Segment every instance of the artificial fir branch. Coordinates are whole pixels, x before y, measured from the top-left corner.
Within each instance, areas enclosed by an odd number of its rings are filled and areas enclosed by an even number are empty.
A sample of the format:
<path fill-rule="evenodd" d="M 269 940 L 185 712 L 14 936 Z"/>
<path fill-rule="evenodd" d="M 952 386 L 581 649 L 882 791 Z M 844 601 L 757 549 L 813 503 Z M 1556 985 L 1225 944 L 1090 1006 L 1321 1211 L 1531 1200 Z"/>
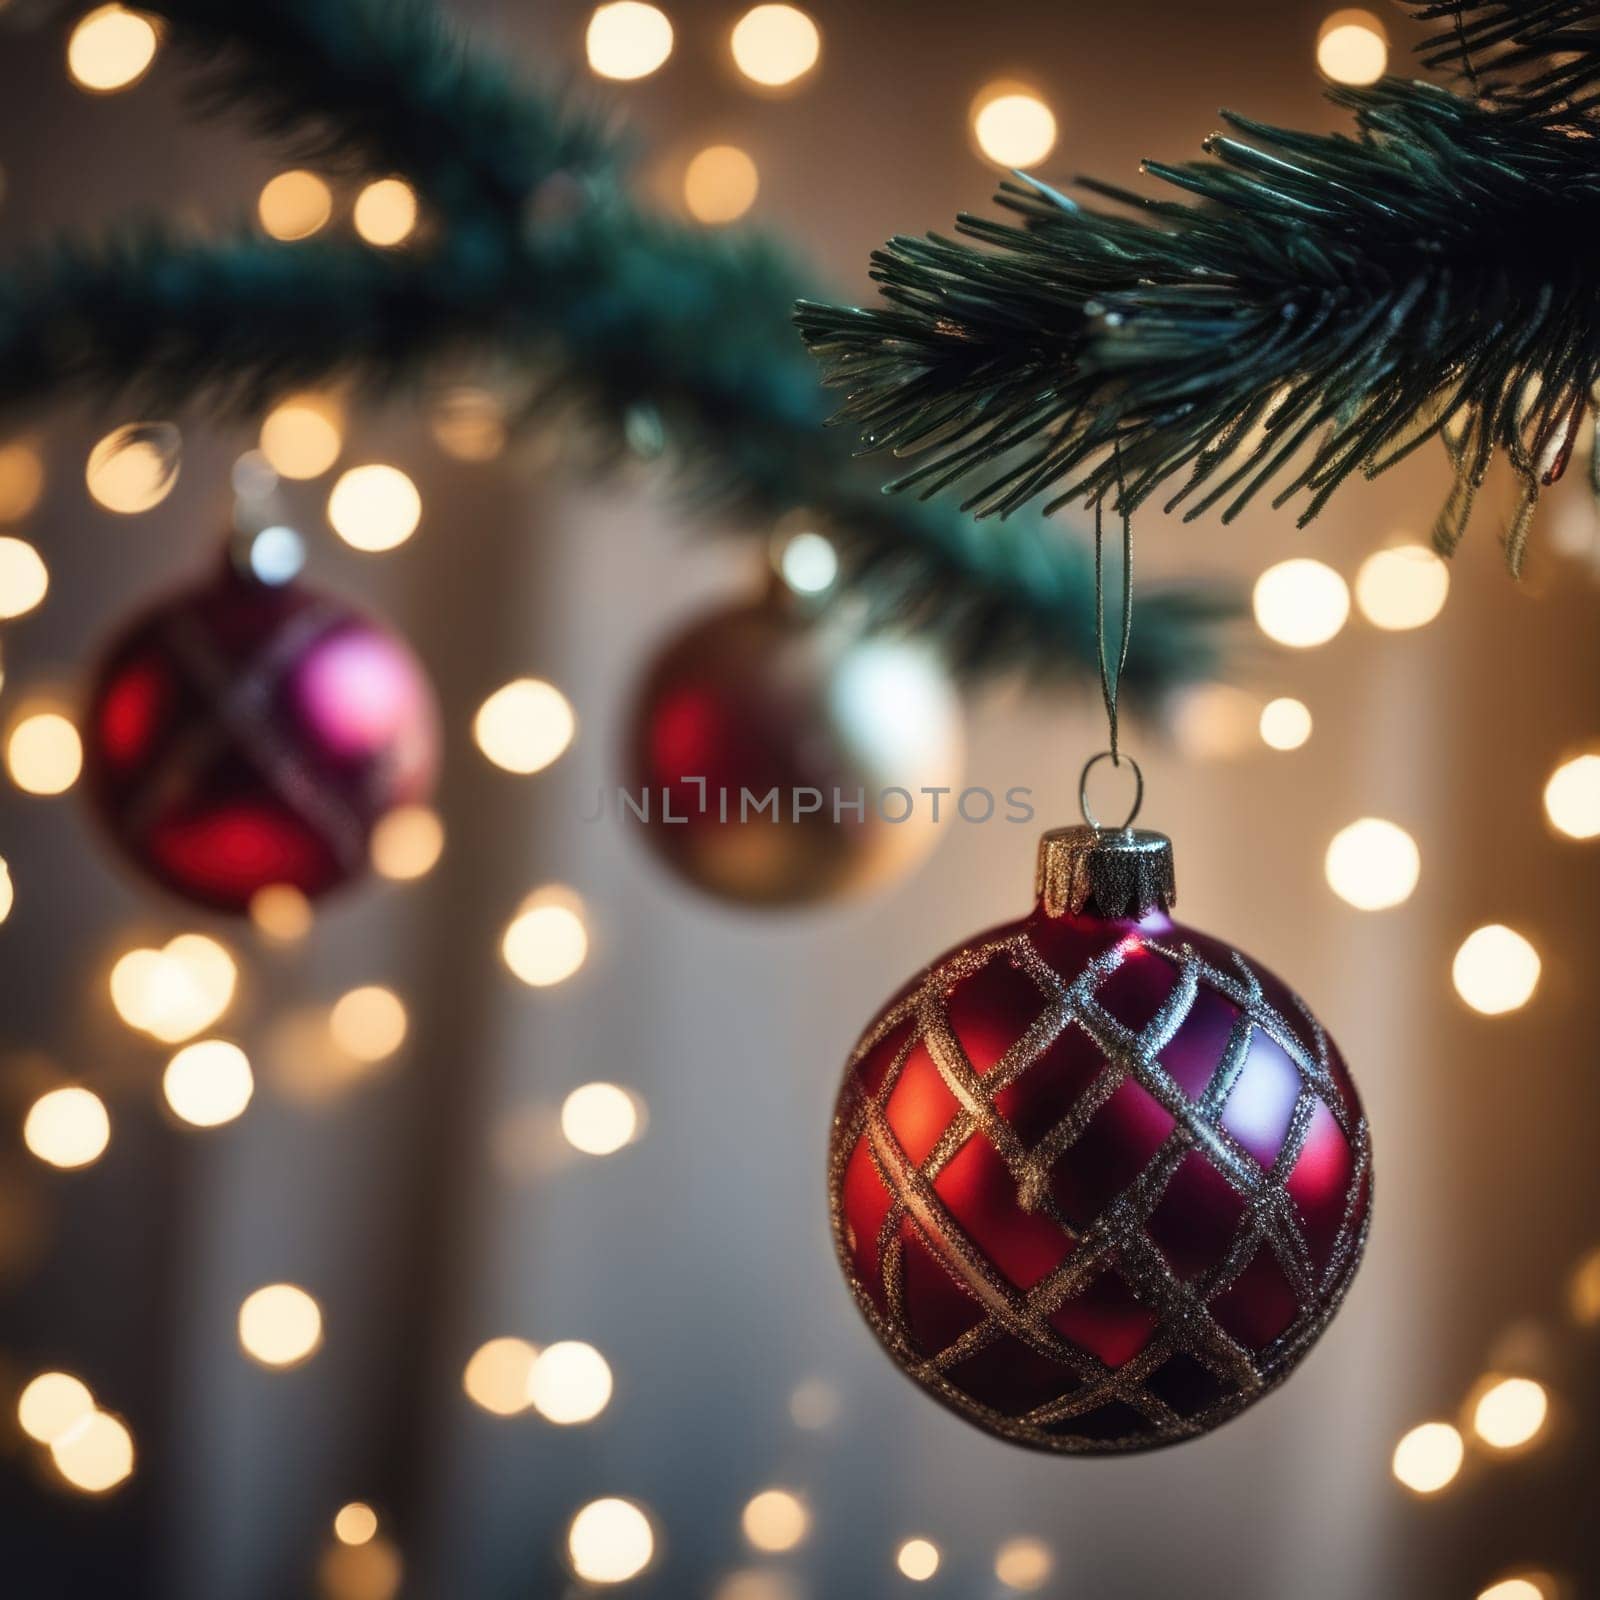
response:
<path fill-rule="evenodd" d="M 1523 114 L 1571 121 L 1593 110 L 1596 102 L 1591 92 L 1600 82 L 1600 9 L 1590 0 L 1403 0 L 1418 21 L 1439 25 L 1417 48 L 1418 57 L 1429 67 L 1453 69 L 1467 79 L 1474 92 L 1520 110 Z"/>
<path fill-rule="evenodd" d="M 222 414 L 256 414 L 287 390 L 342 379 L 384 395 L 484 352 L 525 372 L 544 401 L 576 402 L 617 441 L 635 434 L 639 419 L 758 530 L 801 506 L 823 520 L 842 549 L 845 593 L 863 596 L 871 620 L 936 637 L 964 676 L 1017 670 L 1036 678 L 1084 677 L 1094 671 L 1092 562 L 1083 544 L 1034 523 L 999 541 L 950 508 L 883 499 L 864 478 L 841 437 L 822 428 L 828 400 L 792 334 L 786 310 L 802 284 L 788 256 L 756 235 L 703 233 L 643 213 L 615 194 L 563 189 L 563 205 L 533 208 L 518 231 L 442 228 L 419 248 L 382 252 L 350 239 L 278 244 L 247 231 L 218 241 L 189 241 L 155 225 L 126 230 L 94 243 L 60 239 L 0 278 L 0 410 L 12 414 L 66 399 L 126 394 L 158 412 L 203 403 Z M 1217 619 L 1227 608 L 1211 589 L 1185 586 L 1153 591 L 1134 636 L 1129 682 L 1148 691 L 1203 673 L 1213 664 Z"/>
<path fill-rule="evenodd" d="M 873 312 L 802 304 L 801 332 L 847 396 L 839 417 L 858 428 L 866 445 L 917 460 L 895 486 L 934 491 L 987 468 L 969 507 L 1003 514 L 1048 491 L 1052 502 L 1115 499 L 1118 451 L 1130 510 L 1182 471 L 1168 504 L 1194 517 L 1219 505 L 1226 521 L 1271 482 L 1281 503 L 1303 492 L 1307 521 L 1351 473 L 1375 475 L 1436 433 L 1446 438 L 1457 480 L 1434 531 L 1440 548 L 1453 548 L 1492 457 L 1504 451 L 1523 482 L 1523 499 L 1506 538 L 1509 563 L 1519 569 L 1534 499 L 1565 468 L 1600 375 L 1600 335 L 1589 263 L 1599 238 L 1600 164 L 1592 131 L 1568 108 L 1538 117 L 1525 104 L 1468 98 L 1419 82 L 1391 81 L 1330 96 L 1356 114 L 1357 136 L 1297 134 L 1228 115 L 1229 130 L 1206 141 L 1208 160 L 1146 169 L 1193 198 L 1155 201 L 1092 181 L 1084 186 L 1124 209 L 1094 209 L 1025 179 L 1004 184 L 999 199 L 1020 223 L 962 216 L 957 229 L 978 243 L 898 237 L 872 259 L 888 307 Z"/>

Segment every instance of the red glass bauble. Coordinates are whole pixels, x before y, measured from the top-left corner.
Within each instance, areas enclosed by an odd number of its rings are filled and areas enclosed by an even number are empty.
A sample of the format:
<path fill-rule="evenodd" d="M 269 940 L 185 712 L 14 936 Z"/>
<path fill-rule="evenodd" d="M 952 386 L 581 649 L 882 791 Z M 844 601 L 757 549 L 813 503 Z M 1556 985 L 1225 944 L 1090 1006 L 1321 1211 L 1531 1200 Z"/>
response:
<path fill-rule="evenodd" d="M 1282 981 L 1226 944 L 1170 919 L 1170 847 L 1160 835 L 1083 829 L 1047 835 L 1041 850 L 1040 901 L 1030 916 L 983 934 L 937 961 L 890 1003 L 860 1039 L 837 1102 L 830 1163 L 830 1199 L 840 1260 L 862 1311 L 893 1358 L 919 1383 L 977 1425 L 1016 1443 L 1064 1453 L 1129 1452 L 1203 1434 L 1250 1404 L 1286 1375 L 1327 1325 L 1354 1274 L 1365 1241 L 1370 1193 L 1370 1143 L 1360 1102 L 1335 1045 Z M 1164 892 L 1140 876 L 1165 850 Z M 1131 875 L 1116 842 L 1146 853 Z"/>
<path fill-rule="evenodd" d="M 714 612 L 675 637 L 653 664 L 636 692 L 629 733 L 626 795 L 652 849 L 681 879 L 724 900 L 764 905 L 799 904 L 863 889 L 915 864 L 938 834 L 927 786 L 938 787 L 947 813 L 956 809 L 962 744 L 958 701 L 944 668 L 930 650 L 906 640 L 864 636 L 846 625 L 805 615 L 795 598 L 779 593 Z"/>
<path fill-rule="evenodd" d="M 85 738 L 88 795 L 112 838 L 130 861 L 160 883 L 193 902 L 224 911 L 243 911 L 261 888 L 284 884 L 316 897 L 364 872 L 372 826 L 391 808 L 428 797 L 437 767 L 437 711 L 425 673 L 404 640 L 346 605 L 294 582 L 272 586 L 225 564 L 222 572 L 163 601 L 135 620 L 111 646 L 95 678 Z"/>

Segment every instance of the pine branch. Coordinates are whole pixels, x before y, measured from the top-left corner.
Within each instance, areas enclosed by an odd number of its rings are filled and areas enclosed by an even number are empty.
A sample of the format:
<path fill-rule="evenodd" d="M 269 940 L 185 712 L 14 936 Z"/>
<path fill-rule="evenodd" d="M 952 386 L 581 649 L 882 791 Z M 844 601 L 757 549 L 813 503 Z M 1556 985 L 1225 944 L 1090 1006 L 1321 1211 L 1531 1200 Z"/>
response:
<path fill-rule="evenodd" d="M 1453 70 L 1467 78 L 1475 93 L 1517 106 L 1525 115 L 1569 120 L 1591 113 L 1600 100 L 1592 91 L 1600 84 L 1600 7 L 1591 0 L 1401 0 L 1419 22 L 1441 24 L 1440 29 L 1417 46 L 1419 58 L 1429 68 Z"/>
<path fill-rule="evenodd" d="M 620 148 L 596 114 L 581 112 L 563 96 L 529 94 L 487 51 L 470 49 L 429 0 L 281 0 L 244 4 L 236 0 L 150 0 L 140 8 L 167 21 L 175 43 L 200 69 L 196 107 L 212 115 L 244 105 L 258 134 L 292 145 L 305 159 L 374 173 L 403 172 L 440 212 L 459 222 L 470 214 L 516 216 L 530 192 L 551 172 L 608 173 L 620 162 Z"/>
<path fill-rule="evenodd" d="M 1457 479 L 1434 531 L 1441 549 L 1454 548 L 1492 458 L 1503 451 L 1523 482 L 1522 500 L 1506 538 L 1509 564 L 1519 570 L 1536 497 L 1565 468 L 1600 374 L 1600 335 L 1589 263 L 1597 240 L 1600 166 L 1592 133 L 1416 82 L 1332 92 L 1356 117 L 1357 137 L 1298 134 L 1227 115 L 1231 131 L 1208 139 L 1206 161 L 1146 168 L 1193 199 L 1151 200 L 1093 181 L 1083 186 L 1126 209 L 1094 210 L 1027 180 L 1005 183 L 998 199 L 1021 223 L 962 216 L 957 229 L 984 248 L 937 237 L 894 240 L 872 259 L 888 307 L 873 312 L 802 304 L 801 332 L 847 396 L 839 417 L 859 430 L 865 446 L 918 460 L 892 487 L 933 492 L 987 470 L 967 506 L 1001 514 L 1049 492 L 1047 512 L 1072 499 L 1115 499 L 1118 451 L 1130 510 L 1179 472 L 1186 476 L 1165 504 L 1194 518 L 1219 505 L 1227 521 L 1271 482 L 1279 505 L 1303 493 L 1305 523 L 1353 472 L 1373 477 L 1437 433 L 1451 452 Z"/>
<path fill-rule="evenodd" d="M 1032 524 L 999 541 L 949 509 L 886 499 L 866 483 L 842 436 L 825 431 L 826 395 L 793 338 L 786 313 L 799 284 L 792 262 L 760 238 L 704 234 L 644 215 L 622 202 L 596 203 L 525 232 L 503 257 L 449 234 L 425 251 L 377 251 L 350 240 L 279 245 L 246 232 L 218 242 L 192 242 L 151 226 L 88 245 L 61 240 L 0 280 L 0 413 L 122 393 L 158 413 L 203 403 L 213 415 L 254 415 L 288 390 L 344 379 L 385 397 L 468 355 L 487 354 L 527 371 L 546 405 L 575 402 L 620 444 L 642 413 L 650 415 L 674 454 L 761 530 L 775 516 L 802 506 L 826 524 L 844 556 L 844 592 L 863 595 L 872 621 L 936 636 L 964 676 L 1019 671 L 1038 679 L 1082 678 L 1094 671 L 1091 561 L 1082 544 Z M 1134 635 L 1129 687 L 1150 692 L 1214 667 L 1217 620 L 1230 608 L 1215 591 L 1193 586 L 1153 594 Z"/>

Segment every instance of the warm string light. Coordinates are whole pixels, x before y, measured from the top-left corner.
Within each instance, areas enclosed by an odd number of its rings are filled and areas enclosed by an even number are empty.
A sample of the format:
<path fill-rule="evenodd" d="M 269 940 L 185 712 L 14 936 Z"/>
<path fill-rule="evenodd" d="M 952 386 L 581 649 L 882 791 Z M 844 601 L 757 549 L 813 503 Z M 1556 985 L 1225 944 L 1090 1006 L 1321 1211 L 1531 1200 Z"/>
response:
<path fill-rule="evenodd" d="M 189 1039 L 217 1021 L 230 1006 L 237 986 L 237 968 L 229 951 L 207 935 L 194 933 L 177 935 L 161 949 L 139 948 L 125 953 L 114 965 L 109 978 L 113 1006 L 125 1024 L 170 1045 Z"/>
<path fill-rule="evenodd" d="M 23 616 L 37 607 L 44 600 L 49 584 L 49 575 L 45 564 L 35 547 L 22 538 L 0 534 L 0 620 L 7 621 Z"/>
<path fill-rule="evenodd" d="M 369 553 L 384 552 L 405 542 L 416 530 L 422 517 L 422 500 L 412 480 L 401 470 L 389 464 L 375 463 L 349 469 L 337 480 L 328 500 L 327 514 L 334 531 L 352 548 Z"/>
<path fill-rule="evenodd" d="M 281 1370 L 298 1365 L 310 1358 L 321 1344 L 323 1327 L 320 1305 L 306 1290 L 294 1284 L 280 1283 L 258 1288 L 243 1301 L 238 1314 L 238 1334 L 243 1351 L 263 1366 Z"/>
<path fill-rule="evenodd" d="M 470 1357 L 463 1371 L 463 1386 L 467 1395 L 476 1405 L 496 1416 L 514 1416 L 530 1406 L 529 1381 L 538 1353 L 533 1345 L 518 1337 L 502 1336 L 485 1342 Z"/>
<path fill-rule="evenodd" d="M 32 1379 L 19 1394 L 17 1405 L 17 1419 L 23 1431 L 35 1441 L 48 1446 L 96 1410 L 92 1391 L 79 1379 L 63 1372 L 45 1372 Z"/>
<path fill-rule="evenodd" d="M 310 932 L 314 919 L 311 904 L 305 895 L 291 884 L 267 885 L 252 896 L 248 908 L 251 921 L 263 938 L 279 944 L 292 944 L 302 939 Z"/>
<path fill-rule="evenodd" d="M 42 797 L 56 796 L 71 788 L 80 774 L 82 766 L 82 743 L 73 722 L 59 711 L 37 710 L 21 716 L 12 726 L 6 745 L 6 763 L 12 781 L 21 792 Z"/>
<path fill-rule="evenodd" d="M 136 515 L 148 511 L 165 500 L 177 481 L 181 465 L 182 439 L 180 430 L 170 422 L 133 422 L 119 427 L 98 440 L 86 460 L 85 481 L 90 495 L 101 507 L 121 515 Z"/>
<path fill-rule="evenodd" d="M 194 1126 L 204 1128 L 219 1126 L 239 1117 L 249 1104 L 255 1088 L 251 1066 L 243 1050 L 227 1040 L 208 1039 L 185 1046 L 171 1057 L 163 1077 L 163 1093 L 175 1116 Z"/>
<path fill-rule="evenodd" d="M 276 473 L 284 477 L 299 480 L 314 479 L 332 468 L 343 448 L 344 409 L 336 399 L 324 394 L 308 393 L 293 396 L 279 403 L 263 421 L 259 434 L 260 450 Z"/>
<path fill-rule="evenodd" d="M 803 1500 L 789 1490 L 773 1488 L 759 1492 L 743 1508 L 741 1524 L 745 1537 L 754 1548 L 766 1553 L 780 1553 L 795 1549 L 805 1538 L 810 1528 L 810 1514 Z"/>
<path fill-rule="evenodd" d="M 1361 564 L 1355 582 L 1355 601 L 1365 617 L 1378 628 L 1388 631 L 1402 631 L 1422 627 L 1436 618 L 1444 607 L 1450 585 L 1448 564 L 1428 547 L 1412 543 L 1376 551 Z"/>
<path fill-rule="evenodd" d="M 378 985 L 367 985 L 348 991 L 333 1005 L 329 1017 L 329 1028 L 335 1044 L 349 1056 L 362 1063 L 376 1063 L 393 1054 L 403 1044 L 408 1028 L 408 1020 L 404 1004 L 392 990 Z"/>
<path fill-rule="evenodd" d="M 14 906 L 14 888 L 8 864 L 3 857 L 0 857 L 0 925 L 6 921 Z"/>
<path fill-rule="evenodd" d="M 635 1503 L 611 1496 L 588 1503 L 574 1516 L 568 1530 L 568 1555 L 576 1576 L 590 1583 L 607 1585 L 625 1582 L 641 1573 L 649 1564 L 654 1554 L 654 1535 L 648 1515 Z"/>
<path fill-rule="evenodd" d="M 443 851 L 445 840 L 443 824 L 437 813 L 425 805 L 415 804 L 397 807 L 380 818 L 371 835 L 370 852 L 374 870 L 381 876 L 394 881 L 408 881 L 422 877 L 436 865 Z"/>
<path fill-rule="evenodd" d="M 1042 1588 L 1052 1576 L 1054 1562 L 1050 1548 L 1040 1538 L 1018 1537 L 1005 1542 L 996 1553 L 995 1574 L 998 1581 L 1006 1587 L 1017 1592 L 1031 1592 Z"/>
<path fill-rule="evenodd" d="M 1551 1600 L 1551 1591 L 1541 1579 L 1525 1576 L 1517 1576 L 1496 1582 L 1480 1591 L 1475 1600 Z"/>
<path fill-rule="evenodd" d="M 297 241 L 314 235 L 330 220 L 333 207 L 332 193 L 326 182 L 312 172 L 296 169 L 276 174 L 260 191 L 257 206 L 259 219 L 264 230 L 273 238 L 285 242 Z"/>
<path fill-rule="evenodd" d="M 613 1083 L 595 1082 L 578 1087 L 569 1093 L 562 1105 L 560 1119 L 563 1136 L 573 1148 L 585 1154 L 599 1156 L 612 1154 L 633 1142 L 639 1135 L 642 1119 L 636 1097 Z"/>
<path fill-rule="evenodd" d="M 797 82 L 815 67 L 820 56 L 821 36 L 815 21 L 796 6 L 785 4 L 758 4 L 745 13 L 732 28 L 729 47 L 738 70 L 753 83 L 766 88 L 786 87 Z"/>
<path fill-rule="evenodd" d="M 1473 1009 L 1485 1015 L 1499 1015 L 1519 1009 L 1531 999 L 1539 980 L 1542 965 L 1537 950 L 1523 935 L 1501 924 L 1489 924 L 1475 930 L 1459 947 L 1452 965 L 1452 980 L 1459 996 Z"/>
<path fill-rule="evenodd" d="M 981 155 L 1001 168 L 1029 168 L 1043 161 L 1053 150 L 1057 137 L 1057 120 L 1049 105 L 1029 87 L 1008 81 L 989 83 L 973 101 L 970 114 L 972 134 Z"/>
<path fill-rule="evenodd" d="M 1491 1448 L 1502 1451 L 1514 1450 L 1530 1443 L 1543 1431 L 1548 1415 L 1549 1403 L 1546 1389 L 1536 1381 L 1522 1377 L 1508 1377 L 1490 1381 L 1477 1399 L 1472 1414 L 1473 1429 L 1478 1438 Z"/>
<path fill-rule="evenodd" d="M 370 182 L 359 193 L 353 207 L 352 220 L 357 233 L 366 242 L 378 247 L 391 248 L 404 242 L 415 230 L 418 219 L 418 205 L 416 193 L 408 183 L 396 176 Z"/>
<path fill-rule="evenodd" d="M 915 1582 L 927 1581 L 935 1575 L 939 1568 L 941 1557 L 937 1546 L 926 1538 L 914 1537 L 903 1542 L 898 1548 L 895 1559 L 897 1568 L 904 1577 Z"/>
<path fill-rule="evenodd" d="M 363 1502 L 350 1502 L 340 1508 L 333 1520 L 334 1537 L 343 1545 L 358 1547 L 370 1543 L 379 1531 L 379 1520 L 372 1507 Z"/>
<path fill-rule="evenodd" d="M 472 723 L 475 741 L 488 759 L 504 770 L 521 775 L 531 775 L 550 765 L 566 751 L 576 732 L 576 719 L 571 705 L 559 689 L 545 681 L 532 678 L 518 678 L 496 690 L 481 705 Z"/>
<path fill-rule="evenodd" d="M 1353 822 L 1334 836 L 1325 855 L 1325 875 L 1330 886 L 1338 896 L 1357 909 L 1374 911 L 1392 908 L 1410 898 L 1420 876 L 1420 853 L 1411 835 L 1395 823 L 1370 816 Z"/>
<path fill-rule="evenodd" d="M 1304 703 L 1292 697 L 1280 697 L 1272 700 L 1262 709 L 1259 721 L 1259 730 L 1262 741 L 1271 748 L 1280 751 L 1291 751 L 1302 747 L 1310 738 L 1313 726 L 1311 713 Z"/>
<path fill-rule="evenodd" d="M 110 1121 L 104 1102 L 89 1089 L 79 1086 L 68 1086 L 49 1091 L 34 1101 L 24 1119 L 23 1139 L 30 1152 L 43 1162 L 64 1170 L 74 1170 L 95 1163 L 104 1152 L 110 1140 Z"/>
<path fill-rule="evenodd" d="M 45 485 L 45 470 L 43 461 L 36 447 L 26 439 L 14 439 L 0 445 L 0 525 L 15 523 L 29 515 L 41 499 Z"/>
<path fill-rule="evenodd" d="M 1600 836 L 1600 755 L 1584 754 L 1566 761 L 1553 772 L 1544 789 L 1543 802 L 1549 822 L 1559 832 L 1573 839 L 1586 840 Z"/>
<path fill-rule="evenodd" d="M 1328 565 L 1310 558 L 1293 558 L 1268 567 L 1257 580 L 1252 597 L 1256 624 L 1267 637 L 1290 648 L 1309 649 L 1326 643 L 1338 634 L 1348 618 L 1351 597 L 1344 579 Z"/>
<path fill-rule="evenodd" d="M 131 1433 L 119 1418 L 95 1409 L 52 1441 L 49 1447 L 57 1470 L 68 1484 L 84 1493 L 101 1494 L 110 1491 L 131 1476 L 136 1461 Z"/>
<path fill-rule="evenodd" d="M 1447 1422 L 1430 1422 L 1415 1427 L 1402 1437 L 1395 1449 L 1392 1461 L 1393 1474 L 1401 1484 L 1419 1494 L 1432 1494 L 1444 1489 L 1459 1473 L 1464 1457 L 1464 1444 L 1458 1431 Z"/>
<path fill-rule="evenodd" d="M 502 954 L 510 970 L 523 982 L 534 987 L 546 987 L 561 983 L 576 973 L 583 965 L 588 953 L 588 938 L 580 900 L 572 891 L 556 886 L 548 886 L 530 895 L 506 930 L 502 940 Z"/>
<path fill-rule="evenodd" d="M 588 63 L 597 76 L 620 81 L 635 81 L 654 73 L 666 62 L 673 48 L 673 28 L 666 14 L 658 7 L 635 0 L 618 0 L 596 7 L 587 26 L 585 45 Z"/>
<path fill-rule="evenodd" d="M 1600 1327 L 1600 1250 L 1594 1250 L 1583 1258 L 1574 1270 L 1568 1289 L 1568 1303 L 1573 1318 L 1580 1326 L 1588 1328 Z"/>
<path fill-rule="evenodd" d="M 67 65 L 70 78 L 81 88 L 92 93 L 111 93 L 131 87 L 147 73 L 155 57 L 160 39 L 150 19 L 119 4 L 107 4 L 90 11 L 76 24 L 67 44 Z"/>
<path fill-rule="evenodd" d="M 1316 53 L 1317 66 L 1326 77 L 1337 83 L 1361 87 L 1374 83 L 1385 73 L 1388 57 L 1387 35 L 1381 20 L 1370 12 L 1353 8 L 1338 11 L 1327 17 L 1319 30 Z"/>
<path fill-rule="evenodd" d="M 582 1341 L 559 1341 L 539 1350 L 532 1363 L 525 1382 L 526 1401 L 547 1421 L 567 1427 L 591 1421 L 603 1411 L 611 1398 L 614 1383 L 609 1365 L 598 1350 Z"/>
<path fill-rule="evenodd" d="M 754 161 L 745 150 L 729 145 L 714 145 L 700 150 L 688 163 L 684 177 L 684 201 L 691 215 L 698 221 L 709 226 L 728 224 L 743 216 L 755 202 L 759 191 L 759 174 Z"/>

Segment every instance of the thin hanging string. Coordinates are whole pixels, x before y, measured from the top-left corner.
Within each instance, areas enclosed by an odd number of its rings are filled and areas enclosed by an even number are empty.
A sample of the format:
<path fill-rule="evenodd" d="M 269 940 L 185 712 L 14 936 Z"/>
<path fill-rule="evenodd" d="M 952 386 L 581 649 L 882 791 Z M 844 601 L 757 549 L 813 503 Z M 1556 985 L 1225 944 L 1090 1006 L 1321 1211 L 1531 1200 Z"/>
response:
<path fill-rule="evenodd" d="M 1113 765 L 1120 765 L 1118 742 L 1118 695 L 1121 676 L 1128 657 L 1132 615 L 1133 583 L 1133 552 L 1131 518 L 1127 506 L 1119 449 L 1114 456 L 1119 506 L 1123 527 L 1122 602 L 1120 639 L 1115 666 L 1109 661 L 1107 645 L 1103 544 L 1103 504 L 1097 499 L 1095 506 L 1095 558 L 1094 563 L 1097 649 L 1102 693 L 1108 720 L 1109 747 Z"/>

